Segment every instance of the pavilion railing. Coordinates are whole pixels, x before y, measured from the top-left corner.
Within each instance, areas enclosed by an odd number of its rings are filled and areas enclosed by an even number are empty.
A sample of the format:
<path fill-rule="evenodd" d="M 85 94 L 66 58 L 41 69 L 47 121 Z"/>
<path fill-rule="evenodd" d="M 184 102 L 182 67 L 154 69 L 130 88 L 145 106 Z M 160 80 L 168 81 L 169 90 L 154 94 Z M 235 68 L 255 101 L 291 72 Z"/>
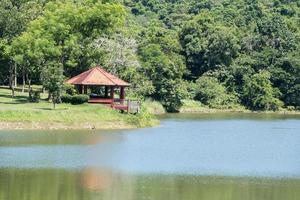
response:
<path fill-rule="evenodd" d="M 126 107 L 128 112 L 137 113 L 138 113 L 140 109 L 140 105 L 139 101 L 130 99 L 114 99 L 112 105 L 113 107 L 117 107 L 120 106 Z"/>

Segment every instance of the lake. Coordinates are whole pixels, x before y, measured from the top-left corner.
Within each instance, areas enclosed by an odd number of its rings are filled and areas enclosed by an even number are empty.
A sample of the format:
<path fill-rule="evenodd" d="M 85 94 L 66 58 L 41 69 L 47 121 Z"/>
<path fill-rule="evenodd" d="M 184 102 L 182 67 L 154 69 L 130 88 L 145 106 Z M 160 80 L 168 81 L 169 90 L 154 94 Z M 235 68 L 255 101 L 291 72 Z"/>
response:
<path fill-rule="evenodd" d="M 260 114 L 179 114 L 161 116 L 161 125 L 157 127 L 133 130 L 99 131 L 0 131 L 0 200 L 90 200 L 94 199 L 113 200 L 248 200 L 298 200 L 300 195 L 300 116 Z"/>

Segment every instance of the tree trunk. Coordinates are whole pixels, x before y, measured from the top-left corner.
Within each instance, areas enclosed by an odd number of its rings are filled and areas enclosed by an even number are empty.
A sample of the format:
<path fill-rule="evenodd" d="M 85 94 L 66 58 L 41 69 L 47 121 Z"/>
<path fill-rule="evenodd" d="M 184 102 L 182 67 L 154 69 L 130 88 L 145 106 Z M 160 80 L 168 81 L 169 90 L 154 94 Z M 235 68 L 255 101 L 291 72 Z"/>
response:
<path fill-rule="evenodd" d="M 29 79 L 28 82 L 28 86 L 29 90 L 33 89 L 31 87 L 31 79 Z"/>
<path fill-rule="evenodd" d="M 61 54 L 60 61 L 62 65 L 62 69 L 64 69 L 64 61 L 65 63 L 64 54 L 65 56 L 64 51 L 64 40 L 63 40 L 59 42 L 62 48 L 62 53 Z"/>
<path fill-rule="evenodd" d="M 48 92 L 48 95 L 47 100 L 50 102 L 52 96 L 50 92 Z"/>
<path fill-rule="evenodd" d="M 13 75 L 10 69 L 9 72 L 9 88 L 12 89 L 13 79 Z"/>
<path fill-rule="evenodd" d="M 25 73 L 23 70 L 22 79 L 23 79 L 22 82 L 22 93 L 24 93 L 25 89 L 26 82 Z"/>
<path fill-rule="evenodd" d="M 12 98 L 16 97 L 15 96 L 15 82 L 14 84 L 15 80 L 15 77 L 12 77 L 11 89 L 12 93 Z"/>
<path fill-rule="evenodd" d="M 18 65 L 14 64 L 14 86 L 17 87 L 17 66 Z"/>
<path fill-rule="evenodd" d="M 14 80 L 15 82 L 14 66 L 11 65 L 10 68 L 9 72 L 10 70 L 9 85 L 9 86 L 11 90 L 12 94 L 12 98 L 16 97 L 15 96 L 15 87 L 14 87 L 15 85 Z"/>

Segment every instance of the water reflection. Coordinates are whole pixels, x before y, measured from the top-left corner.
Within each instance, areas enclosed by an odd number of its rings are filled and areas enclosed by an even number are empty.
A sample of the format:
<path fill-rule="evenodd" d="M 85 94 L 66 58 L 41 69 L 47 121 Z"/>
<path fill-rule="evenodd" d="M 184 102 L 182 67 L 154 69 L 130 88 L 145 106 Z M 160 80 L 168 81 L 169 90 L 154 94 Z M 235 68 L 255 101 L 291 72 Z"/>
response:
<path fill-rule="evenodd" d="M 189 176 L 159 175 L 135 175 L 116 173 L 110 170 L 98 169 L 93 168 L 80 171 L 58 169 L 46 169 L 34 170 L 28 169 L 24 170 L 16 169 L 0 169 L 0 199 L 4 199 L 23 200 L 27 199 L 34 200 L 53 200 L 57 199 L 70 200 L 91 200 L 95 199 L 102 200 L 120 199 L 125 200 L 140 200 L 144 199 L 153 200 L 187 200 L 199 200 L 203 199 L 208 200 L 288 200 L 296 200 L 300 195 L 300 180 L 294 180 L 267 179 L 249 178 L 212 177 L 198 176 Z"/>

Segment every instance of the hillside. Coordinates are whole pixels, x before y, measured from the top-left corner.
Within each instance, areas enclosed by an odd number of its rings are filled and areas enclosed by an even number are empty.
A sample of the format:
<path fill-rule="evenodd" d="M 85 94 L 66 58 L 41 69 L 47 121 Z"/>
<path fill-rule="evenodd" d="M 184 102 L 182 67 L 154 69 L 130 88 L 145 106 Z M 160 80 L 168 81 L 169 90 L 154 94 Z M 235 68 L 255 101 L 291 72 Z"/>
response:
<path fill-rule="evenodd" d="M 142 99 L 151 98 L 162 103 L 168 112 L 177 112 L 183 104 L 184 100 L 195 100 L 206 106 L 216 109 L 227 109 L 243 106 L 251 110 L 277 110 L 283 107 L 293 110 L 300 108 L 300 4 L 298 0 L 267 0 L 263 1 L 243 0 L 130 0 L 81 1 L 71 0 L 50 1 L 28 0 L 18 1 L 6 0 L 0 2 L 0 84 L 14 85 L 16 81 L 20 84 L 41 84 L 50 92 L 52 83 L 63 83 L 64 79 L 79 73 L 96 64 L 100 65 L 110 72 L 131 83 L 130 95 Z M 58 97 L 63 91 L 62 87 L 56 86 Z M 53 78 L 47 78 L 49 74 L 55 74 Z"/>

